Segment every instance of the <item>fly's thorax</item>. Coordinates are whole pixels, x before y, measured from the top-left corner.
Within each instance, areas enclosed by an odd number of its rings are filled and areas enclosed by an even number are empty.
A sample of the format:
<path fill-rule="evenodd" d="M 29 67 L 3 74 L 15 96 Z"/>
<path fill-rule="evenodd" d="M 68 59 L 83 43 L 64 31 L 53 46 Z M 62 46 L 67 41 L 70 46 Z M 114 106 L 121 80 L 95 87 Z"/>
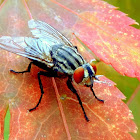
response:
<path fill-rule="evenodd" d="M 84 64 L 76 69 L 74 72 L 73 76 L 73 80 L 78 84 L 88 86 L 92 86 L 93 84 L 96 72 L 96 70 L 95 65 L 94 67 L 91 63 L 87 63 L 85 64 Z"/>
<path fill-rule="evenodd" d="M 64 46 L 60 45 L 55 45 L 57 46 L 53 46 L 52 49 L 52 57 L 54 64 L 53 70 L 54 69 L 56 71 L 61 72 L 66 74 L 71 75 L 74 73 L 75 69 L 79 67 L 80 66 L 81 66 L 86 63 L 86 62 L 82 56 L 80 55 L 75 47 Z"/>

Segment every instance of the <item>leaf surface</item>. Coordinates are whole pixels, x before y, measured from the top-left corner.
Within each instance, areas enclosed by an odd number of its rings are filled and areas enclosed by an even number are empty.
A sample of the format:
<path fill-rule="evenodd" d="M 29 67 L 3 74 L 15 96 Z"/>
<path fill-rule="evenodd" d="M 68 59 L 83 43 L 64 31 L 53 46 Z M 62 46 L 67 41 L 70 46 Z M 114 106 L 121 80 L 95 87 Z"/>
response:
<path fill-rule="evenodd" d="M 75 95 L 66 87 L 66 78 L 50 78 L 42 76 L 41 78 L 45 93 L 40 104 L 36 111 L 30 112 L 26 111 L 35 106 L 40 98 L 40 91 L 37 76 L 37 74 L 41 69 L 33 65 L 30 73 L 18 74 L 9 73 L 9 69 L 13 69 L 17 71 L 21 71 L 26 69 L 30 61 L 27 59 L 5 51 L 1 50 L 0 56 L 1 84 L 0 90 L 1 92 L 0 96 L 1 102 L 1 116 L 0 114 L 1 132 L 0 139 L 3 139 L 3 123 L 7 108 L 9 107 L 11 116 L 10 125 L 10 140 L 19 139 L 34 140 L 43 139 L 52 140 L 75 139 L 79 140 L 86 139 L 113 139 L 133 139 L 131 135 L 127 132 L 136 132 L 136 126 L 132 120 L 133 116 L 129 109 L 121 100 L 125 99 L 124 95 L 115 87 L 115 83 L 104 77 L 100 77 L 100 81 L 104 81 L 101 83 L 94 83 L 94 91 L 98 97 L 105 100 L 105 104 L 101 103 L 94 98 L 89 88 L 79 86 L 75 84 L 74 85 L 80 96 L 87 114 L 90 120 L 90 122 L 85 121 L 83 113 Z M 27 26 L 27 22 L 31 16 L 29 10 L 31 11 L 32 15 L 38 19 L 45 21 L 58 29 L 71 39 L 72 29 L 73 29 L 78 37 L 85 43 L 85 42 L 82 38 L 82 33 L 80 36 L 80 31 L 83 32 L 84 28 L 89 32 L 84 32 L 85 36 L 93 39 L 104 38 L 103 42 L 108 37 L 101 35 L 99 28 L 98 30 L 100 34 L 99 36 L 93 34 L 93 30 L 90 32 L 89 28 L 95 28 L 95 26 L 89 22 L 88 25 L 84 25 L 85 21 L 80 17 L 86 14 L 88 15 L 93 12 L 93 2 L 89 1 L 85 3 L 82 1 L 66 1 L 65 6 L 59 5 L 54 1 L 42 1 L 42 2 L 35 0 L 34 1 L 30 0 L 28 2 L 29 9 L 24 7 L 26 3 L 22 3 L 21 1 L 13 3 L 10 1 L 4 1 L 4 4 L 0 12 L 0 19 L 3 17 L 8 17 L 3 20 L 5 24 L 1 21 L 1 26 L 6 28 L 1 28 L 2 34 L 0 35 L 23 36 L 31 35 Z M 73 12 L 79 2 L 79 15 L 77 15 Z M 10 15 L 8 10 L 14 9 L 20 6 L 19 11 L 13 11 Z M 100 1 L 94 2 L 94 7 L 104 3 Z M 84 10 L 86 3 L 90 7 Z M 103 59 L 109 59 L 106 54 Z M 7 19 L 13 16 L 10 21 Z M 67 7 L 71 8 L 72 10 L 67 9 Z M 104 10 L 105 6 L 100 9 Z M 91 49 L 94 47 L 92 43 Z M 88 55 L 87 60 L 90 59 Z M 83 22 L 83 25 L 80 23 Z"/>

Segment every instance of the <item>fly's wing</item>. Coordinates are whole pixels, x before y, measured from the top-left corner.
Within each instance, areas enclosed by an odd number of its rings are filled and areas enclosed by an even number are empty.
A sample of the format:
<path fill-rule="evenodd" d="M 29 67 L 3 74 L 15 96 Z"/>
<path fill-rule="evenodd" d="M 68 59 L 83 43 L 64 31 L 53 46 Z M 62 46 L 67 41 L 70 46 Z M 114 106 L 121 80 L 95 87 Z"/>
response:
<path fill-rule="evenodd" d="M 49 45 L 48 45 L 44 42 L 43 42 L 39 39 L 28 37 L 16 37 L 4 36 L 0 38 L 0 48 L 1 48 L 10 52 L 12 52 L 19 55 L 26 57 L 30 59 L 39 61 L 40 62 L 45 63 L 48 67 L 52 67 L 54 65 L 53 62 L 52 58 L 51 57 L 51 49 Z"/>
<path fill-rule="evenodd" d="M 72 43 L 63 35 L 58 31 L 50 25 L 44 22 L 37 20 L 31 19 L 28 23 L 29 28 L 31 28 L 31 31 L 34 37 L 39 38 L 46 41 L 49 45 L 55 45 L 59 44 L 68 46 L 73 47 Z"/>
<path fill-rule="evenodd" d="M 69 40 L 63 35 L 54 28 L 48 24 L 44 22 L 32 19 L 28 23 L 30 29 L 31 27 L 31 31 L 35 38 L 27 37 L 14 37 L 4 36 L 0 38 L 0 48 L 1 48 L 14 53 L 28 58 L 34 60 L 44 63 L 49 67 L 55 66 L 54 65 L 51 55 L 51 51 L 53 46 L 61 45 L 73 47 L 73 46 Z"/>

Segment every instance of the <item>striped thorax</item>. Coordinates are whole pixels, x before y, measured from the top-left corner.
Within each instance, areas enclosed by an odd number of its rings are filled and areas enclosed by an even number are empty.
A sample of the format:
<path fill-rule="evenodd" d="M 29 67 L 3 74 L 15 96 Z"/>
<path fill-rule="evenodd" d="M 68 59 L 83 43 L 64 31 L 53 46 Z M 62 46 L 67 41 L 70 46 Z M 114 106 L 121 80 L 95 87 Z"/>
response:
<path fill-rule="evenodd" d="M 81 66 L 87 62 L 83 59 L 83 58 L 78 52 L 76 48 L 67 46 L 57 45 L 55 46 L 53 46 L 52 49 L 52 57 L 54 65 L 53 70 L 64 73 L 69 74 L 67 75 L 72 75 L 74 73 L 75 69 L 79 67 L 80 66 Z"/>

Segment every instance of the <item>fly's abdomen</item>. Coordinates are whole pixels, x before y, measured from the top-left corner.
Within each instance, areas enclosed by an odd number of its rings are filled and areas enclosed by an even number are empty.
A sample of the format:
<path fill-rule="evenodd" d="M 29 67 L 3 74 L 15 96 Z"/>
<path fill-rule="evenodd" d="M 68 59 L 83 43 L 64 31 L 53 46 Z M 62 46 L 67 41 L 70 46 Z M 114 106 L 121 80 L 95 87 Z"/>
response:
<path fill-rule="evenodd" d="M 71 75 L 77 67 L 81 66 L 87 62 L 83 59 L 83 58 L 77 51 L 77 49 L 73 47 L 73 48 L 68 46 L 64 46 L 58 45 L 57 46 L 53 46 L 52 51 L 52 58 L 54 62 L 54 67 L 52 68 L 56 71 L 57 71 Z"/>

